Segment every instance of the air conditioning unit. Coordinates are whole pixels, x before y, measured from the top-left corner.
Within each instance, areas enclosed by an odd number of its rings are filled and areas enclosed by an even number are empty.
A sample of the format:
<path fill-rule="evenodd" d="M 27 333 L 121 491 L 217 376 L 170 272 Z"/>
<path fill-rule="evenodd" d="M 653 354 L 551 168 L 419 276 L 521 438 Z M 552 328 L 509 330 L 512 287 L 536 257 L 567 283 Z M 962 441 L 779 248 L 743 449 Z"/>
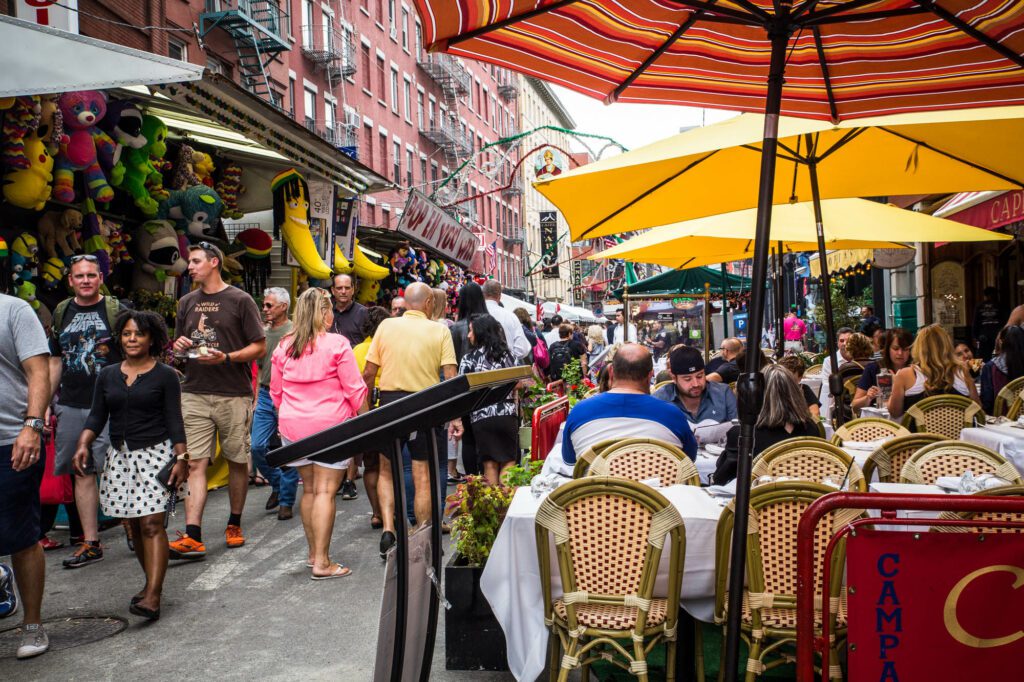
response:
<path fill-rule="evenodd" d="M 353 109 L 345 109 L 345 126 L 358 130 L 361 122 L 361 117 L 358 111 Z"/>

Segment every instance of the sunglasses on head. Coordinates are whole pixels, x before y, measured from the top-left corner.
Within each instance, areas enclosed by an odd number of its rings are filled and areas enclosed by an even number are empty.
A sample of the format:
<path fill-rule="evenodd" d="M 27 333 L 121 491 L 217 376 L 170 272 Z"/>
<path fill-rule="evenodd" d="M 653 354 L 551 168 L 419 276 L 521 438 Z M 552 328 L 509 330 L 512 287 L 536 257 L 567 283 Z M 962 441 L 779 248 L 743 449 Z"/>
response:
<path fill-rule="evenodd" d="M 70 257 L 70 264 L 74 264 L 83 261 L 83 260 L 88 262 L 97 263 L 98 259 L 95 255 L 87 254 L 78 254 Z"/>

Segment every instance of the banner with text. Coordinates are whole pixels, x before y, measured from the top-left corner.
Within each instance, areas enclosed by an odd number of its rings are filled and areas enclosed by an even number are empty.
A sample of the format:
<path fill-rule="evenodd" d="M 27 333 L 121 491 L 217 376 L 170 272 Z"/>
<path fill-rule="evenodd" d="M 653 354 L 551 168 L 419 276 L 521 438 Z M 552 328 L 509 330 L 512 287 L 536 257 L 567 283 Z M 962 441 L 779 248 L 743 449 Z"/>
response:
<path fill-rule="evenodd" d="M 464 267 L 469 267 L 480 241 L 476 234 L 464 227 L 439 206 L 417 191 L 411 191 L 396 231 L 416 243 Z"/>
<path fill-rule="evenodd" d="M 916 533 L 859 529 L 848 541 L 848 679 L 852 682 L 906 682 L 960 678 L 994 680 L 1012 677 L 1024 658 L 1024 546 L 1016 533 Z"/>
<path fill-rule="evenodd" d="M 557 211 L 539 211 L 539 219 L 543 273 L 543 279 L 560 279 L 560 274 L 558 258 L 558 228 Z"/>

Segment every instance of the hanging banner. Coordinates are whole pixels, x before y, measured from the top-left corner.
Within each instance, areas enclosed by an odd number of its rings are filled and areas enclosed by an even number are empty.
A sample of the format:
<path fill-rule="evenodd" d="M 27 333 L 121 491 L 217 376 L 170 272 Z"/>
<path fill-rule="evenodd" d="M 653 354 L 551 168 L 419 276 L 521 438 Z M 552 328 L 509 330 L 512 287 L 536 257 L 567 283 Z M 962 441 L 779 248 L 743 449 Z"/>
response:
<path fill-rule="evenodd" d="M 346 259 L 352 261 L 358 220 L 358 202 L 335 187 L 335 219 L 333 232 L 335 244 L 339 247 Z"/>
<path fill-rule="evenodd" d="M 557 211 L 539 211 L 539 221 L 541 241 L 541 259 L 544 279 L 560 279 L 560 273 L 558 259 L 558 228 Z"/>
<path fill-rule="evenodd" d="M 954 676 L 988 681 L 1008 678 L 1024 658 L 1024 624 L 1021 619 L 1024 597 L 1024 549 L 1018 533 L 919 533 L 860 529 L 848 539 L 848 679 L 852 681 L 905 681 L 950 679 L 950 671 L 961 671 Z"/>
<path fill-rule="evenodd" d="M 460 224 L 439 206 L 417 191 L 411 191 L 397 228 L 396 232 L 424 247 L 464 267 L 469 267 L 480 241 L 474 233 Z"/>

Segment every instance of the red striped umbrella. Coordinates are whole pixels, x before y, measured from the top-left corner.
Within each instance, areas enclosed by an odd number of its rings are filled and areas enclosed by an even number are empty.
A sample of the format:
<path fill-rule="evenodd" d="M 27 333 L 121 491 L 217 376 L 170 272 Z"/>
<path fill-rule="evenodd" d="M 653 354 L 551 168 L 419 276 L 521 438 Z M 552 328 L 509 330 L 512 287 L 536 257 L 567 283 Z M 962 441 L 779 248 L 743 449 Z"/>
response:
<path fill-rule="evenodd" d="M 753 271 L 755 282 L 766 281 L 779 114 L 830 120 L 939 109 L 1024 104 L 1024 3 L 1019 0 L 414 0 L 423 18 L 427 48 L 488 62 L 553 82 L 607 102 L 670 103 L 766 113 Z M 763 380 L 757 370 L 758 353 L 748 353 L 745 371 L 738 383 L 741 424 L 735 509 L 748 508 L 754 425 L 761 407 Z M 737 670 L 748 514 L 737 513 L 731 547 L 726 670 Z M 765 288 L 752 287 L 747 339 L 761 339 Z M 801 611 L 799 647 L 801 679 L 811 679 L 811 624 Z M 818 241 L 823 263 L 825 249 L 823 227 L 818 219 Z M 826 296 L 826 316 L 831 317 L 830 302 Z"/>

